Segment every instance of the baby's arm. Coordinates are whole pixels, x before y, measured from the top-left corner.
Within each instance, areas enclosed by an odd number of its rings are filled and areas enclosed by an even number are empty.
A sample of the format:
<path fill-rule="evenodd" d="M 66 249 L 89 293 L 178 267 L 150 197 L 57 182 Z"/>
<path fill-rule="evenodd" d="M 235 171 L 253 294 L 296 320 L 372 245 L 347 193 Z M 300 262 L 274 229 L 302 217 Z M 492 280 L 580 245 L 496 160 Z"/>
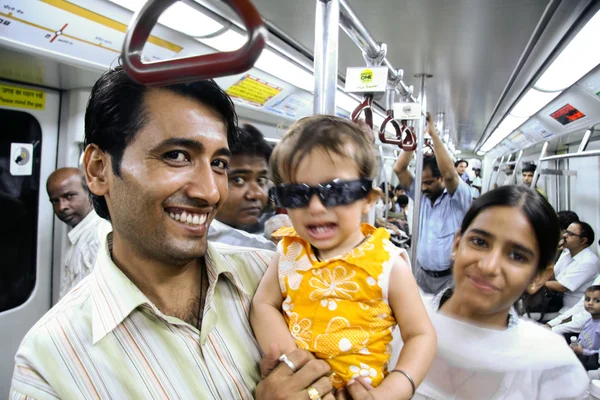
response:
<path fill-rule="evenodd" d="M 417 388 L 426 375 L 437 351 L 437 336 L 421 298 L 417 284 L 408 265 L 402 258 L 392 268 L 389 284 L 389 303 L 398 324 L 404 345 L 401 351 L 396 365 L 388 367 L 390 373 L 374 391 L 378 392 L 375 397 L 379 399 L 410 399 L 412 392 L 410 381 L 402 374 L 397 372 L 390 372 L 394 369 L 399 369 L 410 375 Z"/>
<path fill-rule="evenodd" d="M 278 278 L 278 272 L 279 254 L 276 254 L 271 261 L 253 299 L 250 317 L 251 324 L 258 342 L 263 352 L 267 352 L 272 344 L 277 344 L 284 355 L 296 349 L 296 344 L 288 329 L 288 327 L 283 317 L 281 309 L 283 298 L 280 290 Z"/>

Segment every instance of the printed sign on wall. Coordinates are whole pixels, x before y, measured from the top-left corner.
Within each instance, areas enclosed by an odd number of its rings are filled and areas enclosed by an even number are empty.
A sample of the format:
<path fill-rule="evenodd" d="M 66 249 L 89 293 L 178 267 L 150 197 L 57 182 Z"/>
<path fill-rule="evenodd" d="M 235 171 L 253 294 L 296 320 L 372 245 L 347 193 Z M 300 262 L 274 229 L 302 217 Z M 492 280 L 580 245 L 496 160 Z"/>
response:
<path fill-rule="evenodd" d="M 27 176 L 32 175 L 33 157 L 33 145 L 29 143 L 11 143 L 10 164 L 10 171 L 11 175 L 16 176 Z"/>

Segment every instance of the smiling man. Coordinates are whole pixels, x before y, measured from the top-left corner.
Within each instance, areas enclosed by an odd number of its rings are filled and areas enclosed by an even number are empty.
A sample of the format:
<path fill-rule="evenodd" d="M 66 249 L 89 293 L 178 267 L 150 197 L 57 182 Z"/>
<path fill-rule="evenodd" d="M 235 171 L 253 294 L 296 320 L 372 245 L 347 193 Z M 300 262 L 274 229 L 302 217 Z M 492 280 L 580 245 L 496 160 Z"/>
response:
<path fill-rule="evenodd" d="M 276 247 L 273 242 L 258 234 L 248 233 L 249 230 L 256 227 L 268 201 L 268 164 L 272 149 L 263 136 L 253 125 L 243 125 L 239 131 L 239 140 L 231 146 L 232 155 L 228 166 L 228 183 L 229 193 L 221 208 L 217 212 L 216 218 L 210 226 L 208 240 L 239 246 L 260 248 L 275 251 Z"/>
<path fill-rule="evenodd" d="M 211 399 L 252 399 L 261 375 L 259 368 L 260 353 L 249 323 L 251 299 L 272 255 L 270 252 L 208 243 L 208 228 L 228 194 L 227 171 L 231 155 L 229 148 L 237 139 L 236 114 L 231 100 L 214 81 L 205 81 L 154 88 L 144 87 L 131 80 L 120 66 L 106 72 L 94 85 L 85 115 L 85 175 L 98 216 L 112 221 L 113 231 L 104 238 L 92 273 L 41 319 L 25 337 L 17 353 L 10 397 L 14 399 L 162 398 Z M 286 365 L 274 363 L 279 355 L 276 348 L 268 353 L 263 375 L 269 375 L 258 385 L 265 398 L 272 398 L 275 391 L 300 397 L 312 383 L 329 372 L 328 365 L 299 350 L 288 355 L 298 370 L 297 374 Z"/>
<path fill-rule="evenodd" d="M 101 234 L 110 231 L 110 224 L 98 216 L 90 203 L 89 194 L 84 182 L 83 172 L 76 168 L 61 168 L 54 171 L 47 179 L 47 192 L 55 214 L 57 218 L 72 228 L 68 234 L 70 245 L 61 274 L 60 298 L 70 291 L 73 287 L 91 272 L 101 240 Z"/>

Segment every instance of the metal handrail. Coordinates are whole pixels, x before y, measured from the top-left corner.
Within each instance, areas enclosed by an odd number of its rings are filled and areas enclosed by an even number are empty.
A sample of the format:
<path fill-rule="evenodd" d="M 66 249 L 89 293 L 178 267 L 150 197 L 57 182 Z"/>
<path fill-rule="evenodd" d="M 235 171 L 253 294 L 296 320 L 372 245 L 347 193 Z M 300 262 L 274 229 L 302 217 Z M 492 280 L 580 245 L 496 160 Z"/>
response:
<path fill-rule="evenodd" d="M 180 0 L 148 0 L 145 4 L 133 17 L 128 27 L 123 47 L 123 66 L 131 78 L 140 83 L 148 85 L 163 85 L 208 79 L 240 73 L 252 68 L 265 46 L 267 39 L 267 30 L 259 13 L 249 0 L 224 0 L 236 13 L 241 19 L 248 33 L 248 40 L 239 50 L 190 57 L 157 61 L 147 63 L 142 61 L 142 50 L 152 30 L 161 14 L 174 3 Z"/>
<path fill-rule="evenodd" d="M 572 153 L 568 153 L 540 158 L 540 161 L 554 161 L 558 160 L 574 158 L 591 157 L 600 156 L 600 150 L 589 150 L 591 151 L 587 151 Z"/>
<path fill-rule="evenodd" d="M 382 47 L 372 36 L 349 5 L 346 0 L 340 0 L 340 16 L 339 23 L 341 28 L 349 37 L 363 52 L 368 57 L 374 59 L 380 56 L 382 52 Z M 417 101 L 410 91 L 408 87 L 402 80 L 398 78 L 400 70 L 396 70 L 386 56 L 384 56 L 382 62 L 388 69 L 388 79 L 392 81 L 398 80 L 398 86 L 398 88 L 403 96 L 407 96 L 408 100 L 416 103 Z M 424 110 L 421 111 L 425 115 Z"/>

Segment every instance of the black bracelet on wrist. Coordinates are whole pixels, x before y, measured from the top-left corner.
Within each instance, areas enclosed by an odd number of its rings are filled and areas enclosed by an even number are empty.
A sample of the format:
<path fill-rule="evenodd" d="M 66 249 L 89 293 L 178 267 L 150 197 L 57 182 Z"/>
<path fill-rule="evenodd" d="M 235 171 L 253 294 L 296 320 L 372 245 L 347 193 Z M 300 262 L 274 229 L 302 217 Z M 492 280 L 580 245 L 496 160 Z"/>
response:
<path fill-rule="evenodd" d="M 390 372 L 397 372 L 405 376 L 409 381 L 412 387 L 412 394 L 410 398 L 411 400 L 414 395 L 416 391 L 416 386 L 413 379 L 412 378 L 408 373 L 400 369 L 395 369 Z"/>

